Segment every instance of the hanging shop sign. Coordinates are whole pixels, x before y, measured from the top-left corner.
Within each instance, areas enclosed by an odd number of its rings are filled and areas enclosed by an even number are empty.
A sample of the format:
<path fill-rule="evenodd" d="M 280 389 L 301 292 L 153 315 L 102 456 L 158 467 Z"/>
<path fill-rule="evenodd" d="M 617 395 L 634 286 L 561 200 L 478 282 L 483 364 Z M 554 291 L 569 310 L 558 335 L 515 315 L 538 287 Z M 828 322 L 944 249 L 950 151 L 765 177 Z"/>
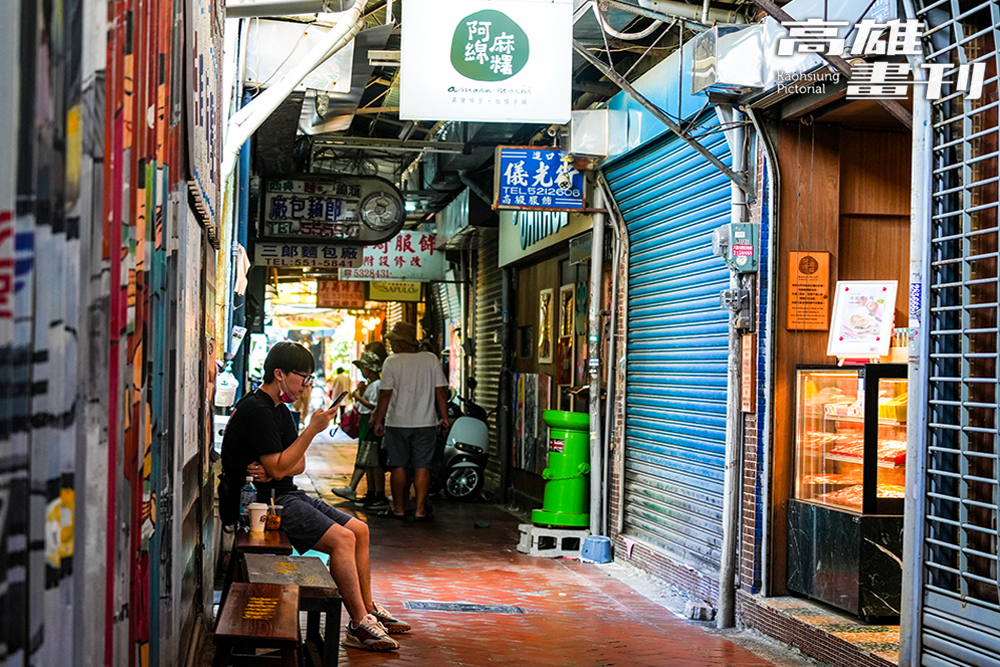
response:
<path fill-rule="evenodd" d="M 336 245 L 326 245 L 257 241 L 255 245 L 255 265 L 274 267 L 310 267 L 333 268 L 358 267 L 362 266 L 365 249 L 354 246 Z"/>
<path fill-rule="evenodd" d="M 364 259 L 359 267 L 340 270 L 340 280 L 373 281 L 416 281 L 423 282 L 445 280 L 446 263 L 444 253 L 435 248 L 435 236 L 434 232 L 410 231 L 403 231 L 387 242 L 365 248 Z"/>
<path fill-rule="evenodd" d="M 192 74 L 187 80 L 188 89 L 183 97 L 187 102 L 188 167 L 192 176 L 189 186 L 202 222 L 209 228 L 211 236 L 216 237 L 220 211 L 219 165 L 222 153 L 222 123 L 221 108 L 223 75 L 221 27 L 225 20 L 225 4 L 210 0 L 186 0 L 187 30 L 186 71 Z"/>
<path fill-rule="evenodd" d="M 566 150 L 531 147 L 501 147 L 496 148 L 495 188 L 496 198 L 494 204 L 495 209 L 576 210 L 584 208 L 584 174 L 573 167 L 573 158 Z"/>
<path fill-rule="evenodd" d="M 400 90 L 400 119 L 553 123 L 567 123 L 571 115 L 572 47 L 572 1 L 566 0 L 407 0 L 407 20 L 402 24 Z"/>
<path fill-rule="evenodd" d="M 344 308 L 363 309 L 365 304 L 365 292 L 363 283 L 335 280 L 317 280 L 317 299 L 316 304 L 318 308 Z"/>
<path fill-rule="evenodd" d="M 381 243 L 391 238 L 401 229 L 405 216 L 401 194 L 390 182 L 380 178 L 345 176 L 314 176 L 266 181 L 260 232 L 262 237 L 318 242 L 336 241 L 344 244 L 364 245 Z"/>
<path fill-rule="evenodd" d="M 369 283 L 369 301 L 420 302 L 422 295 L 422 282 L 395 281 L 373 281 Z"/>
<path fill-rule="evenodd" d="M 523 210 L 517 211 L 501 210 L 499 214 L 499 266 L 505 266 L 551 246 L 569 239 L 591 229 L 593 223 L 591 215 L 551 211 L 537 211 Z"/>
<path fill-rule="evenodd" d="M 830 253 L 821 251 L 815 252 L 789 251 L 788 311 L 787 330 L 818 330 L 825 331 L 829 329 L 830 296 Z"/>
<path fill-rule="evenodd" d="M 741 412 L 748 413 L 755 413 L 756 383 L 755 362 L 756 340 L 756 334 L 743 334 L 741 338 L 741 385 L 740 392 Z"/>

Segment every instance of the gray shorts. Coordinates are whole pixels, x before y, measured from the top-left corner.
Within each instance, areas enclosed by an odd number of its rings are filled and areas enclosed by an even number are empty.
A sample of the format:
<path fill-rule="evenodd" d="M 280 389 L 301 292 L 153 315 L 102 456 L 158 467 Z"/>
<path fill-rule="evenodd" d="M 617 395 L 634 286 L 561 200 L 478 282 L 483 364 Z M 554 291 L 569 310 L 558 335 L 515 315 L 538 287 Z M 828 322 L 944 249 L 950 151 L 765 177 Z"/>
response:
<path fill-rule="evenodd" d="M 275 502 L 283 506 L 281 520 L 281 524 L 294 548 L 302 554 L 316 545 L 333 524 L 344 526 L 353 516 L 332 507 L 319 499 L 309 496 L 301 489 L 280 495 Z"/>
<path fill-rule="evenodd" d="M 388 453 L 388 468 L 401 468 L 431 469 L 437 437 L 437 427 L 404 428 L 386 426 L 383 443 Z"/>

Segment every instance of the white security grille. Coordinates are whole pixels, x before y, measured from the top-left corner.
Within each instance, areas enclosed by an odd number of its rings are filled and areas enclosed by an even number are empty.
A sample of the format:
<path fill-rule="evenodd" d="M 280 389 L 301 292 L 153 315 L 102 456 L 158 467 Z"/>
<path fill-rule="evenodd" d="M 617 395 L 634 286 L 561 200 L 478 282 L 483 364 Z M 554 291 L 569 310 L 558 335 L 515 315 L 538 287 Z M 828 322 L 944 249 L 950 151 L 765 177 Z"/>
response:
<path fill-rule="evenodd" d="M 961 665 L 1000 664 L 1000 576 L 998 572 L 998 516 L 1000 512 L 1000 469 L 998 443 L 1000 376 L 998 322 L 998 182 L 998 152 L 997 43 L 1000 10 L 997 3 L 947 1 L 918 3 L 918 18 L 928 25 L 924 44 L 928 62 L 951 65 L 946 81 L 956 81 L 960 64 L 985 63 L 986 79 L 981 99 L 966 99 L 964 92 L 946 84 L 942 98 L 932 103 L 932 200 L 930 238 L 927 419 L 926 496 L 924 521 L 922 646 L 921 665 Z"/>

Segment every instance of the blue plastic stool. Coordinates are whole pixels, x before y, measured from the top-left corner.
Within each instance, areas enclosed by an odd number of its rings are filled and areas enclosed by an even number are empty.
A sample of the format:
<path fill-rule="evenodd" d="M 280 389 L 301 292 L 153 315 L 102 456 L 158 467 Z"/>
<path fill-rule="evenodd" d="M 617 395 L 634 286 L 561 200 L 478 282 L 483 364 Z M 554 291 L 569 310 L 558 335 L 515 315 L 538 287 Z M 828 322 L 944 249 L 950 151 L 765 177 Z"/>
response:
<path fill-rule="evenodd" d="M 584 540 L 581 551 L 580 561 L 589 563 L 604 564 L 612 561 L 611 552 L 611 542 L 609 538 L 605 536 L 595 535 L 588 535 Z"/>

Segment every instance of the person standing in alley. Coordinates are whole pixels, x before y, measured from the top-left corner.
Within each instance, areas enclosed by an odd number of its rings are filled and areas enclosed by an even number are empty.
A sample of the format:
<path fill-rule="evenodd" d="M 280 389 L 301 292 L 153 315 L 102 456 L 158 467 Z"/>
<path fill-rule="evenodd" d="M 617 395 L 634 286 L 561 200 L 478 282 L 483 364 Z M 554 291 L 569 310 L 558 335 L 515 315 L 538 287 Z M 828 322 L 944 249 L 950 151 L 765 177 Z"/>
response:
<path fill-rule="evenodd" d="M 294 485 L 294 476 L 305 471 L 305 455 L 315 436 L 327 430 L 336 410 L 336 405 L 316 410 L 300 435 L 286 406 L 311 389 L 315 360 L 306 348 L 296 343 L 282 342 L 274 345 L 265 359 L 263 385 L 239 401 L 230 418 L 223 438 L 222 463 L 226 479 L 239 480 L 252 475 L 260 499 L 270 499 L 273 492 L 277 504 L 283 505 L 282 526 L 294 547 L 302 553 L 313 549 L 329 554 L 330 570 L 350 617 L 344 641 L 344 645 L 375 651 L 397 650 L 400 645 L 388 634 L 408 631 L 411 626 L 393 617 L 384 607 L 372 600 L 368 528 L 367 524 L 308 495 Z"/>
<path fill-rule="evenodd" d="M 335 375 L 331 382 L 330 389 L 328 395 L 330 400 L 334 400 L 343 392 L 350 392 L 351 382 L 346 370 L 342 367 L 336 367 Z M 339 418 L 343 418 L 346 405 L 346 400 L 339 405 Z"/>
<path fill-rule="evenodd" d="M 407 468 L 413 468 L 416 500 L 415 521 L 430 521 L 433 517 L 427 508 L 432 462 L 439 429 L 447 429 L 447 381 L 437 357 L 432 353 L 420 350 L 414 325 L 398 321 L 385 337 L 389 342 L 393 353 L 384 362 L 377 406 L 370 420 L 370 426 L 376 435 L 384 435 L 393 500 L 392 507 L 381 515 L 401 519 L 405 517 L 404 502 L 407 484 Z"/>
<path fill-rule="evenodd" d="M 380 374 L 382 363 L 376 353 L 364 352 L 359 359 L 352 362 L 364 375 L 366 383 L 361 383 L 354 392 L 353 397 L 360 415 L 359 442 L 354 471 L 349 484 L 344 487 L 335 487 L 331 490 L 335 495 L 353 501 L 369 510 L 375 511 L 387 509 L 390 505 L 385 495 L 385 476 L 379 461 L 380 438 L 372 433 L 369 424 L 371 414 L 377 403 L 380 384 Z M 368 496 L 360 499 L 355 495 L 362 476 L 367 479 Z"/>

